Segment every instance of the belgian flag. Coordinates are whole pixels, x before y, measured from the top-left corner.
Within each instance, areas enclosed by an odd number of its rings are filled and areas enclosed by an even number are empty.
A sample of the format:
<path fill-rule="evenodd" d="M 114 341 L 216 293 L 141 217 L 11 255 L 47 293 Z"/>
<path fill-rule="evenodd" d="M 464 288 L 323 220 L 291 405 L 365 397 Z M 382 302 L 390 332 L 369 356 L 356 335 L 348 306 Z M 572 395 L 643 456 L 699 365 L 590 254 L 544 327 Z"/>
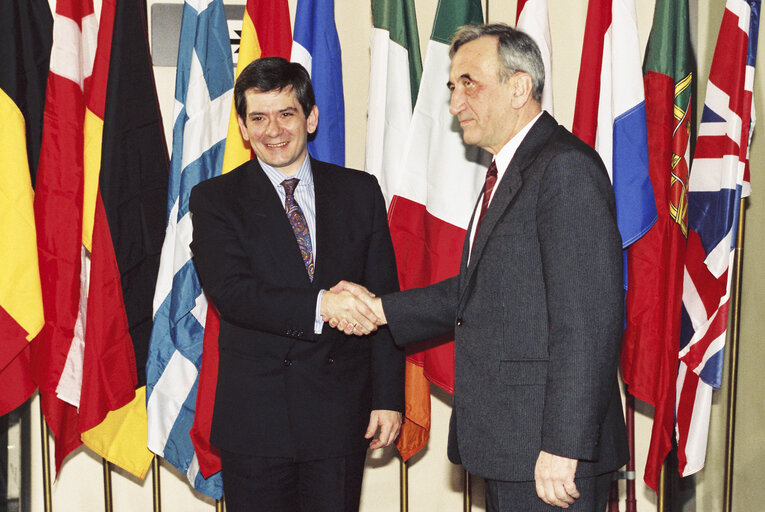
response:
<path fill-rule="evenodd" d="M 33 184 L 39 156 L 42 133 L 42 118 L 52 36 L 52 18 L 47 0 L 32 0 L 21 2 L 14 0 L 0 0 L 0 126 L 0 390 L 0 415 L 6 414 L 24 402 L 35 389 L 29 369 L 29 342 L 40 332 L 44 320 L 36 242 L 36 233 L 33 206 Z"/>

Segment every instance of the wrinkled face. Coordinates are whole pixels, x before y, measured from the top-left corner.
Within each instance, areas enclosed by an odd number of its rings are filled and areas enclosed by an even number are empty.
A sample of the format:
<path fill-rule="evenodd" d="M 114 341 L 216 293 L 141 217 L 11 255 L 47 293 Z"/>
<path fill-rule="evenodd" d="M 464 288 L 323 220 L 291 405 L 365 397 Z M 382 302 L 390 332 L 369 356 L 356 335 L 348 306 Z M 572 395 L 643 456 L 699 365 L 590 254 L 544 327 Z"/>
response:
<path fill-rule="evenodd" d="M 278 169 L 288 177 L 297 173 L 307 153 L 307 134 L 315 132 L 318 122 L 318 110 L 315 106 L 306 118 L 293 88 L 289 87 L 280 91 L 276 90 L 265 92 L 252 88 L 244 92 L 247 106 L 245 119 L 238 117 L 239 126 L 243 138 L 249 142 L 255 154 L 264 162 Z"/>
<path fill-rule="evenodd" d="M 463 134 L 463 138 L 466 143 L 479 146 L 495 155 L 511 137 L 510 127 L 514 125 L 517 115 L 511 105 L 512 97 L 511 87 L 512 79 L 500 84 L 500 70 L 497 49 L 497 38 L 493 36 L 484 36 L 464 44 L 457 51 L 452 59 L 448 85 L 452 93 L 450 105 L 450 113 L 458 118 Z"/>

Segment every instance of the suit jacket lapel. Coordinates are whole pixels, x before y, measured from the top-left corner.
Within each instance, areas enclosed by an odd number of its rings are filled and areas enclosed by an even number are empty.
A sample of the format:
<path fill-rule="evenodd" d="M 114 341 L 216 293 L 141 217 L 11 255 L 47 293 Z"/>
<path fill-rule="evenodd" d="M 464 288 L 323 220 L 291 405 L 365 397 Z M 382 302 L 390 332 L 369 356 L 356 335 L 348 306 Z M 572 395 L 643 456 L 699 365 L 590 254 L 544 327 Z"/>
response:
<path fill-rule="evenodd" d="M 345 202 L 342 198 L 338 197 L 330 175 L 327 171 L 327 164 L 311 158 L 311 163 L 314 182 L 316 221 L 316 257 L 313 281 L 315 285 L 323 284 L 329 287 L 337 282 L 326 283 L 331 280 L 332 262 L 342 261 L 342 253 L 343 249 L 342 236 L 344 229 L 342 221 Z"/>
<path fill-rule="evenodd" d="M 466 293 L 471 287 L 472 279 L 485 247 L 495 226 L 509 206 L 523 184 L 522 173 L 535 159 L 557 127 L 557 123 L 546 111 L 530 130 L 521 143 L 506 170 L 501 180 L 496 186 L 496 190 L 482 222 L 480 231 L 476 234 L 468 263 L 467 259 L 468 251 L 464 249 L 462 267 L 466 273 L 462 282 L 461 300 L 465 297 Z M 469 243 L 470 231 L 467 232 L 466 247 Z"/>
<path fill-rule="evenodd" d="M 242 208 L 246 215 L 251 217 L 252 221 L 246 223 L 253 232 L 253 239 L 258 245 L 257 250 L 269 250 L 277 263 L 279 273 L 294 285 L 303 284 L 309 280 L 295 236 L 278 195 L 256 159 L 252 159 L 245 175 L 247 185 L 241 196 Z"/>

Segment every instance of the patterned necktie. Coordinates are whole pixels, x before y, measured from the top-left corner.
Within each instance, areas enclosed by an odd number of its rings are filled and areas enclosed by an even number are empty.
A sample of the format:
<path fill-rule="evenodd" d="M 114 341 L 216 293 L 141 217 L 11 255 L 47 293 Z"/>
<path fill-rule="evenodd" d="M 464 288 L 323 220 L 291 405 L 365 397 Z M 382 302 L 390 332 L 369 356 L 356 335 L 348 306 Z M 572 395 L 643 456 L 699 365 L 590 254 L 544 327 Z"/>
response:
<path fill-rule="evenodd" d="M 495 163 L 493 160 L 487 171 L 485 181 L 481 208 L 475 229 L 476 237 L 488 207 L 491 197 L 492 192 L 497 180 L 498 171 Z"/>
<path fill-rule="evenodd" d="M 304 263 L 310 280 L 313 281 L 314 273 L 314 264 L 312 250 L 312 244 L 309 229 L 304 215 L 300 207 L 294 197 L 294 192 L 300 179 L 294 178 L 281 181 L 281 185 L 284 189 L 286 193 L 285 206 L 285 210 L 299 246 Z"/>

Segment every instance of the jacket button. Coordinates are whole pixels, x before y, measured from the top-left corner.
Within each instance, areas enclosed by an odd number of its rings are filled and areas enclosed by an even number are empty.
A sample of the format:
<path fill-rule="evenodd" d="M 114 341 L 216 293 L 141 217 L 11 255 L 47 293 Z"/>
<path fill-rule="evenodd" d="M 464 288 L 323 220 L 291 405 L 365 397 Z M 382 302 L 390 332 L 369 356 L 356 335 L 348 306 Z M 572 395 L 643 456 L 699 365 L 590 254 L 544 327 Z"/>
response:
<path fill-rule="evenodd" d="M 283 366 L 287 367 L 291 366 L 292 362 L 291 360 L 285 359 L 282 364 L 283 364 Z"/>
<path fill-rule="evenodd" d="M 334 363 L 334 359 L 332 357 L 328 357 L 330 358 L 327 358 L 327 362 L 328 364 L 332 364 Z"/>
<path fill-rule="evenodd" d="M 460 317 L 458 317 L 456 321 L 456 326 L 460 327 L 461 326 L 463 325 L 463 319 Z"/>

